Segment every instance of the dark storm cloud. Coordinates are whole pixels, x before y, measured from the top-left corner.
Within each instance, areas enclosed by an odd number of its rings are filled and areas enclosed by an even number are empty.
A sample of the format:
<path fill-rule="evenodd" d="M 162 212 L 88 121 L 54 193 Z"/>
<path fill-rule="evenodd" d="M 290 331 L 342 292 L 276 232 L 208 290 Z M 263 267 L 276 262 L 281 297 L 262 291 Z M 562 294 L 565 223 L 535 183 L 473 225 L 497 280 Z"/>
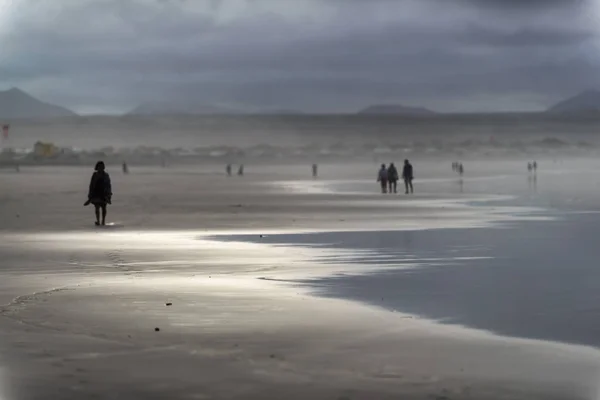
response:
<path fill-rule="evenodd" d="M 0 34 L 4 58 L 0 58 L 0 84 L 19 86 L 78 110 L 121 110 L 158 97 L 238 105 L 251 108 L 297 108 L 314 111 L 338 111 L 355 109 L 374 102 L 396 102 L 429 105 L 445 110 L 524 108 L 528 109 L 545 106 L 559 97 L 598 84 L 598 31 L 597 10 L 583 1 L 402 0 L 343 1 L 337 0 L 218 0 L 206 1 L 174 0 L 120 1 L 114 0 L 76 1 L 59 3 L 37 1 L 38 8 L 21 7 L 4 16 L 11 19 Z"/>
<path fill-rule="evenodd" d="M 548 27 L 533 28 L 529 27 L 524 27 L 514 30 L 491 29 L 487 27 L 474 25 L 468 29 L 464 30 L 461 38 L 465 43 L 476 44 L 494 47 L 513 46 L 527 46 L 536 47 L 549 46 L 553 47 L 566 46 L 578 46 L 587 42 L 598 38 L 598 34 L 594 31 L 590 29 L 581 29 L 577 27 L 559 29 Z"/>
<path fill-rule="evenodd" d="M 500 9 L 512 9 L 510 10 L 518 9 L 537 8 L 560 7 L 571 7 L 578 4 L 583 5 L 592 0 L 458 0 L 458 2 L 471 6 L 488 7 L 492 7 Z"/>

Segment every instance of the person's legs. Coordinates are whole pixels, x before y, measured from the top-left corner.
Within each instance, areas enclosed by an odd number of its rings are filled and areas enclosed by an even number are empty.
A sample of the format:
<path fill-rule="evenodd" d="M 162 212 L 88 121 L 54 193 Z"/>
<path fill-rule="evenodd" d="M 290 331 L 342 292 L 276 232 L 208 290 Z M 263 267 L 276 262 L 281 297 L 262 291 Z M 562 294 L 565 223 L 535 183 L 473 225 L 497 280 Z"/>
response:
<path fill-rule="evenodd" d="M 410 189 L 410 193 L 412 194 L 414 190 L 413 191 L 413 186 L 412 179 L 410 179 L 409 182 Z"/>
<path fill-rule="evenodd" d="M 409 181 L 408 179 L 404 179 L 405 187 L 405 194 L 408 194 L 409 192 Z"/>
<path fill-rule="evenodd" d="M 105 225 L 105 223 L 107 212 L 107 206 L 108 205 L 104 204 L 102 206 L 102 225 Z"/>
<path fill-rule="evenodd" d="M 387 181 L 383 180 L 381 182 L 381 187 L 382 193 L 386 193 L 387 187 Z"/>
<path fill-rule="evenodd" d="M 394 179 L 393 186 L 394 193 L 397 193 L 397 181 L 395 180 Z"/>
<path fill-rule="evenodd" d="M 100 206 L 95 204 L 94 205 L 96 221 L 96 225 L 99 225 L 100 223 Z"/>

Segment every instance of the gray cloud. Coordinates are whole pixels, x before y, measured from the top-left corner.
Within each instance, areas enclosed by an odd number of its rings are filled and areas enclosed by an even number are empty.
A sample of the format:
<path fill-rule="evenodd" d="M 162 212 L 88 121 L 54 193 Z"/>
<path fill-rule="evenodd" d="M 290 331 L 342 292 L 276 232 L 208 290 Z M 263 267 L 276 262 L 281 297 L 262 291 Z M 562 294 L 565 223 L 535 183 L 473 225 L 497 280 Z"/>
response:
<path fill-rule="evenodd" d="M 427 105 L 445 111 L 536 109 L 579 90 L 599 86 L 600 40 L 600 7 L 592 1 L 441 0 L 346 0 L 206 0 L 82 0 L 74 1 L 24 0 L 0 16 L 0 47 L 0 85 L 20 87 L 44 98 L 84 112 L 118 112 L 148 100 L 179 99 L 237 105 L 250 108 L 296 108 L 309 111 L 348 111 L 377 101 Z"/>
<path fill-rule="evenodd" d="M 572 7 L 574 4 L 585 5 L 590 2 L 586 0 L 459 0 L 471 6 L 485 6 L 490 7 L 511 9 L 536 8 L 561 7 Z"/>
<path fill-rule="evenodd" d="M 495 48 L 502 47 L 550 47 L 557 48 L 561 46 L 579 46 L 589 41 L 598 39 L 598 33 L 590 29 L 583 29 L 576 27 L 570 29 L 566 28 L 559 30 L 548 27 L 530 28 L 532 27 L 523 27 L 513 30 L 491 29 L 487 27 L 475 25 L 464 31 L 462 39 L 464 43 L 487 46 Z"/>

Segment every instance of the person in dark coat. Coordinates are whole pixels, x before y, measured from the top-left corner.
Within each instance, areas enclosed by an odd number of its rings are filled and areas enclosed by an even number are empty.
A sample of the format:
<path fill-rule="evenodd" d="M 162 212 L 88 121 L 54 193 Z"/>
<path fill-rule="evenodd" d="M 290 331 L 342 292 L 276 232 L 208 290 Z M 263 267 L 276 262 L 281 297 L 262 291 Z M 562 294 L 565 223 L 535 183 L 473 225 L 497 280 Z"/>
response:
<path fill-rule="evenodd" d="M 95 171 L 92 176 L 90 182 L 88 194 L 88 199 L 84 205 L 94 204 L 96 220 L 95 223 L 97 226 L 101 224 L 105 225 L 107 210 L 107 204 L 111 204 L 112 198 L 112 188 L 109 174 L 105 170 L 105 165 L 103 161 L 98 161 L 95 167 Z M 102 221 L 100 221 L 100 209 L 102 212 Z"/>
<path fill-rule="evenodd" d="M 398 172 L 394 164 L 395 163 L 390 163 L 390 164 L 387 171 L 388 175 L 389 193 L 397 193 L 397 182 L 399 178 Z"/>
<path fill-rule="evenodd" d="M 413 186 L 412 182 L 414 177 L 413 170 L 413 168 L 409 161 L 410 160 L 405 160 L 402 175 L 403 179 L 405 183 L 406 194 L 413 193 Z"/>
<path fill-rule="evenodd" d="M 386 193 L 387 192 L 388 172 L 385 166 L 385 164 L 382 164 L 377 176 L 377 180 L 380 184 L 382 193 Z"/>

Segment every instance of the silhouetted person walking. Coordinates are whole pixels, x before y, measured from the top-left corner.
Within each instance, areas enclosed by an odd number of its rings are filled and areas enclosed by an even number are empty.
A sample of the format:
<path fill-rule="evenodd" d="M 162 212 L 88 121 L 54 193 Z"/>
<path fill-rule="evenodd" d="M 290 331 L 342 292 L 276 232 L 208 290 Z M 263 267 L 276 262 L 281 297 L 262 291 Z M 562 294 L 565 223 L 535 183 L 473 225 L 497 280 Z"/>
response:
<path fill-rule="evenodd" d="M 378 173 L 377 180 L 380 184 L 382 193 L 386 193 L 387 192 L 388 172 L 385 166 L 385 164 L 382 164 L 380 169 Z"/>
<path fill-rule="evenodd" d="M 413 193 L 413 184 L 412 182 L 414 177 L 413 168 L 409 161 L 410 160 L 405 160 L 402 175 L 405 184 L 406 194 Z"/>
<path fill-rule="evenodd" d="M 112 196 L 112 188 L 109 174 L 105 172 L 105 165 L 103 161 L 98 161 L 95 167 L 95 171 L 91 178 L 88 195 L 88 199 L 84 205 L 86 206 L 91 203 L 95 206 L 96 225 L 105 225 L 107 210 L 107 204 L 111 204 Z M 102 212 L 102 220 L 100 223 L 100 209 Z"/>
<path fill-rule="evenodd" d="M 243 176 L 244 174 L 244 166 L 243 164 L 239 166 L 238 172 L 238 176 Z"/>
<path fill-rule="evenodd" d="M 312 167 L 312 174 L 313 178 L 317 178 L 318 174 L 318 166 L 317 164 L 313 164 Z"/>
<path fill-rule="evenodd" d="M 227 164 L 226 169 L 227 176 L 232 176 L 232 166 L 231 164 Z"/>
<path fill-rule="evenodd" d="M 122 170 L 124 174 L 128 174 L 129 172 L 128 166 L 126 162 L 123 162 L 122 166 Z"/>
<path fill-rule="evenodd" d="M 394 164 L 395 163 L 390 163 L 390 164 L 387 171 L 388 176 L 389 192 L 392 193 L 397 193 L 397 182 L 399 178 L 398 172 Z"/>

